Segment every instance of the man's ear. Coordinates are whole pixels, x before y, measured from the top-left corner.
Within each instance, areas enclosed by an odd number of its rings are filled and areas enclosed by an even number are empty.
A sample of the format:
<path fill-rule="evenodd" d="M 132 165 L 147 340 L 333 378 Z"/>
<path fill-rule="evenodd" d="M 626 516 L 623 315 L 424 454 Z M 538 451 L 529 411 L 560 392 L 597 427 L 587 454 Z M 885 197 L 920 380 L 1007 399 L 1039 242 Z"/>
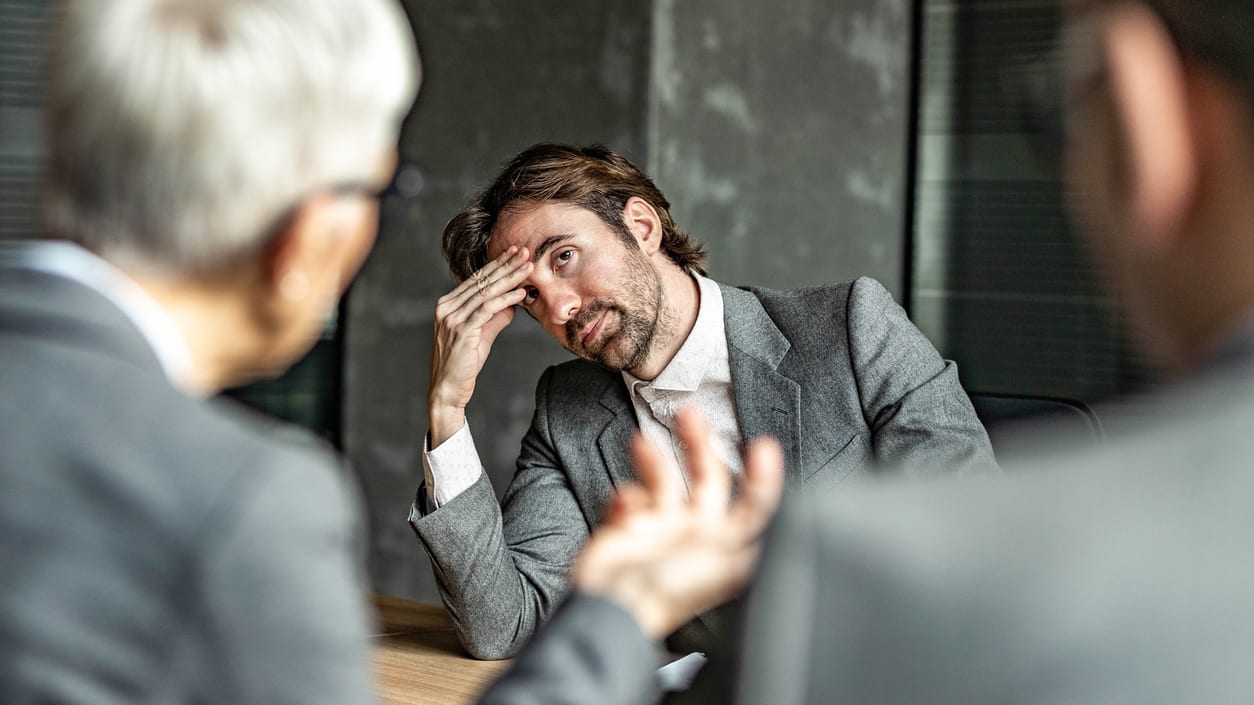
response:
<path fill-rule="evenodd" d="M 1163 22 L 1151 11 L 1138 3 L 1123 3 L 1111 9 L 1104 19 L 1103 32 L 1104 48 L 1115 120 L 1123 141 L 1127 207 L 1133 233 L 1143 247 L 1159 250 L 1171 248 L 1191 208 L 1198 188 L 1198 149 L 1190 108 L 1187 71 L 1175 45 Z"/>
<path fill-rule="evenodd" d="M 276 301 L 290 305 L 297 305 L 316 293 L 318 288 L 329 284 L 325 281 L 329 272 L 335 272 L 333 239 L 335 235 L 331 230 L 335 228 L 335 199 L 327 195 L 318 195 L 303 201 L 273 237 L 265 260 L 264 285 Z"/>
<path fill-rule="evenodd" d="M 633 196 L 627 200 L 623 210 L 623 218 L 628 229 L 635 237 L 646 255 L 652 255 L 660 249 L 662 237 L 662 228 L 660 218 L 653 206 L 642 198 Z"/>
<path fill-rule="evenodd" d="M 305 264 L 309 258 L 308 252 L 310 248 L 309 219 L 305 204 L 301 204 L 273 236 L 264 261 L 263 286 L 272 299 L 290 304 L 298 303 L 309 295 L 312 289 L 311 275 Z"/>

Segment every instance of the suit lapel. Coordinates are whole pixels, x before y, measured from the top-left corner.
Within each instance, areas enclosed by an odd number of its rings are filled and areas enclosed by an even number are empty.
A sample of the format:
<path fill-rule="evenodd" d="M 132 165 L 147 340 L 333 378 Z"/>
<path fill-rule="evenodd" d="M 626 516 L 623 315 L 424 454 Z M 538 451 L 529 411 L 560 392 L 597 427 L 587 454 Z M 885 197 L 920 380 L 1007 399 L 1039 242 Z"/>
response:
<path fill-rule="evenodd" d="M 780 373 L 778 368 L 792 346 L 766 313 L 756 296 L 745 290 L 720 285 L 724 299 L 724 314 L 729 353 L 729 362 L 738 420 L 743 438 L 747 441 L 761 435 L 771 435 L 781 443 L 785 457 L 786 480 L 791 484 L 800 472 L 801 443 L 800 432 L 801 388 L 796 381 Z"/>
<path fill-rule="evenodd" d="M 796 381 L 777 370 L 791 348 L 791 344 L 770 318 L 755 295 L 742 289 L 720 285 L 724 300 L 724 319 L 729 351 L 729 363 L 735 398 L 735 408 L 743 439 L 749 440 L 761 435 L 770 435 L 779 441 L 784 451 L 787 480 L 791 483 L 800 471 L 801 446 L 800 427 L 801 388 Z M 607 472 L 615 486 L 635 481 L 636 476 L 631 464 L 629 448 L 631 436 L 638 428 L 634 411 L 620 378 L 615 377 L 606 387 L 599 400 L 605 416 L 596 444 Z"/>
<path fill-rule="evenodd" d="M 614 485 L 618 486 L 635 481 L 636 476 L 630 460 L 630 440 L 632 435 L 638 428 L 633 408 L 627 395 L 625 386 L 620 377 L 607 386 L 599 401 L 606 412 L 607 419 L 596 441 L 603 462 Z"/>

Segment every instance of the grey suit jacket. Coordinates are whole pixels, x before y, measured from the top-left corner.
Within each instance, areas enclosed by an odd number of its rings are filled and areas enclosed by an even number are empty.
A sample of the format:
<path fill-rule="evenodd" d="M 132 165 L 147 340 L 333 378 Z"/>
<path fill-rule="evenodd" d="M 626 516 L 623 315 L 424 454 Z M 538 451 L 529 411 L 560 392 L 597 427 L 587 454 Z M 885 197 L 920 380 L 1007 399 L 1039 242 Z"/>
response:
<path fill-rule="evenodd" d="M 892 480 L 842 491 L 794 497 L 773 526 L 735 652 L 709 663 L 692 691 L 667 701 L 679 703 L 921 705 L 1051 705 L 1079 703 L 1109 705 L 1244 704 L 1254 695 L 1254 471 L 1254 334 L 1230 348 L 1202 380 L 1169 390 L 1152 411 L 1141 409 L 1102 449 L 1062 450 L 1014 469 L 1007 481 L 904 485 Z M 647 668 L 651 644 L 626 616 L 601 601 L 575 594 L 486 695 L 484 702 L 647 704 L 657 699 L 654 678 Z"/>
<path fill-rule="evenodd" d="M 53 275 L 0 266 L 0 701 L 10 705 L 48 703 L 104 705 L 146 703 L 298 704 L 371 702 L 368 626 L 357 557 L 357 509 L 341 468 L 321 448 L 276 441 L 235 405 L 192 399 L 171 386 L 142 335 L 113 304 L 89 288 Z"/>
<path fill-rule="evenodd" d="M 789 705 L 825 703 L 961 703 L 972 705 L 1086 703 L 1142 705 L 1249 703 L 1254 697 L 1254 375 L 1250 355 L 1243 371 L 1233 370 L 1195 386 L 1177 389 L 1150 415 L 1097 451 L 1067 453 L 1017 469 L 1010 481 L 983 486 L 888 487 L 804 500 L 784 512 L 768 546 L 760 580 L 752 590 L 738 702 Z"/>
<path fill-rule="evenodd" d="M 792 291 L 722 287 L 737 418 L 745 439 L 768 433 L 781 441 L 786 453 L 787 484 L 793 489 L 825 487 L 870 474 L 880 465 L 899 467 L 916 476 L 995 466 L 987 437 L 959 383 L 955 366 L 941 357 L 878 283 L 865 278 L 849 283 Z M 411 522 L 431 558 L 444 601 L 468 652 L 483 659 L 512 656 L 566 595 L 571 561 L 602 513 L 615 486 L 635 479 L 626 448 L 638 425 L 621 374 L 579 359 L 548 369 L 539 380 L 533 424 L 524 439 L 514 478 L 500 506 L 486 477 L 448 503 Z M 418 489 L 418 506 L 425 504 L 425 489 Z M 689 640 L 682 648 L 704 647 Z"/>

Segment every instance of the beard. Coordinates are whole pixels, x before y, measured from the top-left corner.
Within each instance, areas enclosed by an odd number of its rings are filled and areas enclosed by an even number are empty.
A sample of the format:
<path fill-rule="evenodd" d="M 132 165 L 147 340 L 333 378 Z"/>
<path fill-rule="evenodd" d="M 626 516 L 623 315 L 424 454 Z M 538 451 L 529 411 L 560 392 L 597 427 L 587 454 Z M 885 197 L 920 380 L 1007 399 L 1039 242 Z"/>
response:
<path fill-rule="evenodd" d="M 626 257 L 626 271 L 617 288 L 623 293 L 616 299 L 607 297 L 595 300 L 566 323 L 566 348 L 580 357 L 616 370 L 632 372 L 644 365 L 650 354 L 663 342 L 659 334 L 665 313 L 661 278 L 641 252 L 628 250 Z M 581 330 L 604 315 L 601 331 L 585 345 L 580 338 Z"/>

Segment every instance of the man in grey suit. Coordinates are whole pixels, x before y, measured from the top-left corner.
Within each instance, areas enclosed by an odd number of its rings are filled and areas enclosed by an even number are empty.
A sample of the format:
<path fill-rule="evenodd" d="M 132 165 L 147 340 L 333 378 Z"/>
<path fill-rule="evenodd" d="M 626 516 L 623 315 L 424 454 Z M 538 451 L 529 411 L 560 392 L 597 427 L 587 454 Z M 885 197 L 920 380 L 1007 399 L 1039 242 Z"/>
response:
<path fill-rule="evenodd" d="M 0 701 L 7 705 L 177 703 L 341 705 L 373 702 L 357 508 L 348 475 L 332 455 L 312 441 L 276 438 L 264 421 L 226 401 L 205 399 L 225 387 L 281 370 L 307 350 L 373 242 L 379 189 L 388 181 L 399 124 L 416 91 L 418 62 L 400 7 L 383 0 L 73 0 L 62 7 L 55 34 L 48 109 L 47 238 L 0 245 Z M 752 448 L 738 498 L 729 501 L 726 475 L 709 455 L 693 458 L 692 498 L 683 498 L 644 447 L 641 488 L 627 488 L 576 575 L 580 595 L 568 602 L 558 644 L 528 651 L 562 676 L 537 680 L 524 670 L 503 678 L 490 702 L 515 704 L 590 693 L 597 703 L 649 697 L 657 652 L 641 629 L 659 638 L 681 621 L 739 591 L 752 570 L 761 531 L 777 504 L 784 479 L 778 450 L 764 440 Z M 623 632 L 639 640 L 607 662 L 582 657 L 614 650 Z"/>
<path fill-rule="evenodd" d="M 1104 704 L 1247 703 L 1254 697 L 1254 571 L 1249 567 L 1254 536 L 1254 139 L 1254 5 L 1247 0 L 1080 0 L 1068 4 L 1065 65 L 1069 184 L 1082 197 L 1075 212 L 1112 288 L 1146 345 L 1173 377 L 1156 401 L 1100 449 L 1080 449 L 1026 462 L 1002 482 L 864 486 L 829 496 L 808 496 L 785 508 L 773 530 L 750 598 L 734 678 L 698 701 L 788 705 L 825 703 Z M 569 635 L 553 630 L 543 632 L 518 667 L 543 678 L 541 653 Z M 630 630 L 622 630 L 618 648 L 631 648 Z"/>
<path fill-rule="evenodd" d="M 814 489 L 870 474 L 881 464 L 907 469 L 912 475 L 995 467 L 989 443 L 950 362 L 944 361 L 879 284 L 869 279 L 796 291 L 728 287 L 704 277 L 702 247 L 674 224 L 661 191 L 631 162 L 603 147 L 538 144 L 516 156 L 470 206 L 451 220 L 444 234 L 444 252 L 460 285 L 437 303 L 424 476 L 410 519 L 433 562 L 442 595 L 468 652 L 485 659 L 511 656 L 566 595 L 572 561 L 615 489 L 635 477 L 626 457 L 629 437 L 638 429 L 660 447 L 682 479 L 682 451 L 673 435 L 675 410 L 684 402 L 699 406 L 710 420 L 716 453 L 736 473 L 743 440 L 767 434 L 782 441 L 789 484 Z M 479 373 L 498 333 L 513 320 L 515 306 L 523 309 L 579 359 L 548 369 L 539 380 L 535 413 L 501 508 L 483 469 L 464 417 Z M 677 635 L 676 648 L 707 649 L 716 617 L 706 615 Z"/>
<path fill-rule="evenodd" d="M 663 655 L 659 641 L 691 616 L 738 595 L 757 564 L 761 535 L 780 500 L 784 482 L 784 458 L 778 443 L 772 438 L 754 439 L 744 456 L 744 470 L 735 499 L 730 499 L 732 478 L 711 441 L 712 436 L 699 411 L 687 407 L 676 414 L 675 433 L 684 443 L 683 453 L 689 473 L 686 483 L 673 469 L 660 447 L 638 435 L 632 441 L 632 454 L 639 480 L 620 485 L 603 520 L 580 552 L 572 572 L 573 591 L 518 656 L 507 672 L 482 696 L 481 705 L 515 705 L 519 703 L 596 703 L 600 705 L 641 705 L 657 700 L 662 688 L 655 671 Z"/>
<path fill-rule="evenodd" d="M 315 443 L 277 439 L 262 421 L 228 402 L 206 399 L 225 387 L 279 372 L 308 350 L 374 240 L 378 191 L 389 179 L 399 127 L 416 91 L 417 67 L 411 32 L 398 5 L 382 0 L 140 0 L 124 2 L 74 0 L 61 7 L 54 36 L 47 109 L 46 238 L 5 244 L 0 252 L 0 701 L 8 704 L 259 703 L 367 703 L 373 700 L 357 504 L 344 467 Z"/>

